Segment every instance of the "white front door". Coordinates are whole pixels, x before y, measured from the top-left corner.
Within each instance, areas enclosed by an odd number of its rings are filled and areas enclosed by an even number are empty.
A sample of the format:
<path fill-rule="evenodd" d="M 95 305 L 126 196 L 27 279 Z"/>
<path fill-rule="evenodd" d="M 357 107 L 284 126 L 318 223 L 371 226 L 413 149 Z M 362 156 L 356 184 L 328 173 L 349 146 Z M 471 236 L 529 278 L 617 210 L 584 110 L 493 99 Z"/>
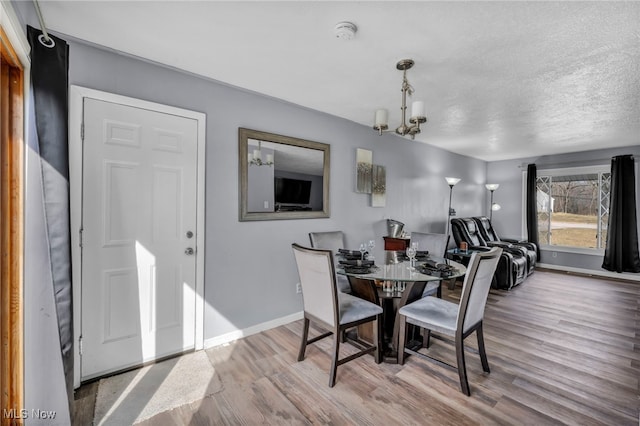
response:
<path fill-rule="evenodd" d="M 195 347 L 196 307 L 196 249 L 197 157 L 198 123 L 195 119 L 94 99 L 84 98 L 84 121 L 82 211 L 82 335 L 81 378 L 86 380 Z"/>

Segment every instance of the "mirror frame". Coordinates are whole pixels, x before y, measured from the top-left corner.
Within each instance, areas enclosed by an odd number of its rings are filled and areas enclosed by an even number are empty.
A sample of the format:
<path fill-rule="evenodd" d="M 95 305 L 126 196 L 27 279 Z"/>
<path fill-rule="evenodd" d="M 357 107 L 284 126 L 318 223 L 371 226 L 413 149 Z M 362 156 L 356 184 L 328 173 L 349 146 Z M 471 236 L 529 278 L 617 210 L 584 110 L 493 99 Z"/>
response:
<path fill-rule="evenodd" d="M 239 221 L 283 220 L 288 219 L 303 219 L 326 218 L 330 217 L 329 199 L 330 167 L 330 145 L 323 143 L 244 128 L 239 128 L 239 136 L 238 140 L 239 152 Z M 248 139 L 254 139 L 305 148 L 318 150 L 323 152 L 323 210 L 319 211 L 294 211 L 272 212 L 248 212 Z"/>

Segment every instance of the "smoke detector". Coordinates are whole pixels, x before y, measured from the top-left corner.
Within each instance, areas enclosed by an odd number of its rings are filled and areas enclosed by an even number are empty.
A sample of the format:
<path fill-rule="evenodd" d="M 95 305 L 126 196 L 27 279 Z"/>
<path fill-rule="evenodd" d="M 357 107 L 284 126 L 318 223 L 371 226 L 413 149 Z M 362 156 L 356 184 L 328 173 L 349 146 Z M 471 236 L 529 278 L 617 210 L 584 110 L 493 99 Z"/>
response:
<path fill-rule="evenodd" d="M 341 22 L 335 25 L 334 31 L 336 38 L 347 41 L 354 38 L 357 31 L 356 25 L 350 22 Z"/>

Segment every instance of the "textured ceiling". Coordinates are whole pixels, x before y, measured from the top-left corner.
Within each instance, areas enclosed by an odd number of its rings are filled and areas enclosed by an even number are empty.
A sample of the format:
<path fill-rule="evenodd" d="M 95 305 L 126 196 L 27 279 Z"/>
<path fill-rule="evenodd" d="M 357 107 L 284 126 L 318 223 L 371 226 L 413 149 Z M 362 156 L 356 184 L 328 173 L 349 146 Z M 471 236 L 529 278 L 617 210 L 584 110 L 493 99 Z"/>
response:
<path fill-rule="evenodd" d="M 429 121 L 415 141 L 489 161 L 640 144 L 640 2 L 331 2 L 256 2 L 78 1 L 62 2 L 46 0 L 39 3 L 49 29 L 207 77 L 371 126 L 376 108 L 389 108 L 391 129 L 400 124 L 401 72 L 394 67 L 398 60 L 411 57 L 417 64 L 407 74 L 415 90 L 414 100 L 424 100 Z M 332 29 L 339 21 L 352 21 L 359 29 L 352 41 L 337 40 Z"/>

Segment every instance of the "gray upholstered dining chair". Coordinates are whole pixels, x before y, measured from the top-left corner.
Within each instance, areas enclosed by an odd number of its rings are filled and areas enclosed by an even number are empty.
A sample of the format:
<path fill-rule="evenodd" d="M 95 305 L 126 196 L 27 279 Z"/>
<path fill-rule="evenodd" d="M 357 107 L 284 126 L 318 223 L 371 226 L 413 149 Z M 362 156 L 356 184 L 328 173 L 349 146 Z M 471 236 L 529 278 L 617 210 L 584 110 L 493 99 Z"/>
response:
<path fill-rule="evenodd" d="M 470 397 L 470 390 L 467 377 L 464 350 L 464 339 L 476 331 L 479 355 L 483 369 L 486 373 L 490 372 L 483 339 L 483 320 L 486 303 L 493 276 L 502 252 L 501 248 L 495 247 L 486 252 L 477 252 L 472 255 L 469 263 L 464 281 L 459 304 L 432 297 L 423 298 L 406 305 L 399 310 L 399 326 L 398 363 L 404 364 L 406 352 L 434 362 L 439 365 L 451 368 L 458 371 L 462 392 Z M 407 324 L 411 324 L 426 330 L 426 348 L 430 345 L 431 332 L 435 333 L 433 337 L 455 344 L 457 366 L 450 365 L 443 361 L 432 357 L 420 348 L 416 350 L 406 347 Z M 454 343 L 441 336 L 454 337 Z"/>
<path fill-rule="evenodd" d="M 382 331 L 381 315 L 383 310 L 380 306 L 349 294 L 339 292 L 335 283 L 336 276 L 332 251 L 319 249 L 307 248 L 294 243 L 292 246 L 302 289 L 304 318 L 301 344 L 298 356 L 298 362 L 304 359 L 307 345 L 329 336 L 333 335 L 334 346 L 329 383 L 330 388 L 334 386 L 336 379 L 337 367 L 360 356 L 374 352 L 375 363 L 380 363 L 382 359 L 381 343 Z M 340 338 L 344 330 L 369 322 L 373 322 L 373 344 L 358 340 L 348 339 L 360 350 L 344 358 L 339 359 Z M 311 320 L 329 330 L 321 335 L 309 339 L 309 326 Z"/>
<path fill-rule="evenodd" d="M 428 251 L 430 255 L 440 257 L 446 257 L 446 252 L 448 240 L 448 236 L 446 234 L 411 232 L 410 237 L 410 243 L 418 243 L 418 251 Z M 435 294 L 439 297 L 441 297 L 441 281 L 436 282 L 430 282 L 425 288 L 423 295 L 425 297 Z"/>
<path fill-rule="evenodd" d="M 410 237 L 410 243 L 418 242 L 418 251 L 428 251 L 431 255 L 439 257 L 445 257 L 448 239 L 446 234 L 429 233 L 415 232 L 411 232 Z"/>
<path fill-rule="evenodd" d="M 313 232 L 309 233 L 309 236 L 311 247 L 315 248 L 331 250 L 334 255 L 341 249 L 346 248 L 345 241 L 345 237 L 343 231 L 327 231 L 325 232 Z M 336 283 L 340 291 L 346 293 L 351 293 L 351 288 L 347 277 L 339 274 L 336 278 Z"/>

